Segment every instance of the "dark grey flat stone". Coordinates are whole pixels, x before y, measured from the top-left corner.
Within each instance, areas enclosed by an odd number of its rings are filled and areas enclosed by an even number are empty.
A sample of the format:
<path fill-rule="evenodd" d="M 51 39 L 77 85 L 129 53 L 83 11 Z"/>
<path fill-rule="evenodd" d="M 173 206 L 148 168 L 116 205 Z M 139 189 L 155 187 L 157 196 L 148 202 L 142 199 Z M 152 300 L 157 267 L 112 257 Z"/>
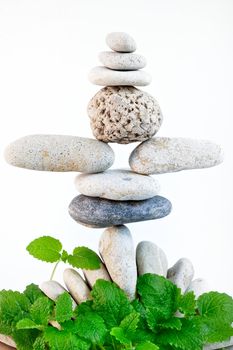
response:
<path fill-rule="evenodd" d="M 85 196 L 86 195 L 79 195 L 73 199 L 69 206 L 69 212 L 72 218 L 79 223 L 87 226 L 99 228 L 115 226 L 135 222 L 158 219 L 167 216 L 171 211 L 172 206 L 169 200 L 160 196 L 155 196 L 149 199 L 138 201 L 115 201 L 101 198 Z"/>

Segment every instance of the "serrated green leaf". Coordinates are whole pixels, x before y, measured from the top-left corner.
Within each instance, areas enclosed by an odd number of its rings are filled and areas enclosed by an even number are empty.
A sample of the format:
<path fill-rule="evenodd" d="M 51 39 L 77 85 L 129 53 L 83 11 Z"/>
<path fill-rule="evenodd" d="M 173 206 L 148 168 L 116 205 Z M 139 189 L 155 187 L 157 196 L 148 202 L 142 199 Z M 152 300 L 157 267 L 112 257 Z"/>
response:
<path fill-rule="evenodd" d="M 104 344 L 105 338 L 107 333 L 107 329 L 104 322 L 103 318 L 97 314 L 93 312 L 88 312 L 82 315 L 81 315 L 77 318 L 75 322 L 76 328 L 76 333 L 82 338 L 90 342 L 95 345 L 100 345 Z"/>
<path fill-rule="evenodd" d="M 60 241 L 52 237 L 48 236 L 44 236 L 34 240 L 27 246 L 27 250 L 33 257 L 46 262 L 51 262 L 51 263 L 59 261 L 61 259 L 61 255 L 62 245 Z"/>
<path fill-rule="evenodd" d="M 119 327 L 113 327 L 111 331 L 111 335 L 115 337 L 121 344 L 130 344 L 133 336 L 137 328 L 137 327 L 139 320 L 140 314 L 134 311 L 133 311 L 122 320 Z"/>
<path fill-rule="evenodd" d="M 181 322 L 180 318 L 174 317 L 172 317 L 168 320 L 164 321 L 164 322 L 159 324 L 160 329 L 170 329 L 181 330 L 182 326 L 182 322 Z"/>
<path fill-rule="evenodd" d="M 38 285 L 33 284 L 28 285 L 24 291 L 23 294 L 29 299 L 32 304 L 39 298 L 45 295 L 43 293 L 38 286 Z"/>
<path fill-rule="evenodd" d="M 231 325 L 226 323 L 223 323 L 222 320 L 214 317 L 210 318 L 203 316 L 205 317 L 201 317 L 197 318 L 197 322 L 199 319 L 200 323 L 200 333 L 203 337 L 204 343 L 210 343 L 221 342 L 227 340 L 232 336 L 233 336 L 233 329 Z"/>
<path fill-rule="evenodd" d="M 33 350 L 46 350 L 46 344 L 43 338 L 42 337 L 38 337 L 34 343 L 33 346 Z"/>
<path fill-rule="evenodd" d="M 71 319 L 73 315 L 72 302 L 71 296 L 66 292 L 65 292 L 58 297 L 56 301 L 55 312 L 55 319 L 60 323 L 67 321 Z"/>
<path fill-rule="evenodd" d="M 45 340 L 49 343 L 50 349 L 51 350 L 89 350 L 90 348 L 90 344 L 89 344 L 85 341 L 79 338 L 76 335 L 66 331 L 60 331 L 55 328 L 51 327 L 48 327 L 45 332 L 44 335 Z"/>
<path fill-rule="evenodd" d="M 35 301 L 33 305 L 31 306 L 30 310 L 30 314 L 33 321 L 38 325 L 47 325 L 49 320 L 50 319 L 53 307 L 53 302 L 48 298 L 44 296 Z"/>
<path fill-rule="evenodd" d="M 131 339 L 128 338 L 127 335 L 121 327 L 113 327 L 110 333 L 114 338 L 122 344 L 124 345 L 128 345 L 131 344 Z"/>
<path fill-rule="evenodd" d="M 179 301 L 179 311 L 185 315 L 190 316 L 195 314 L 196 310 L 196 303 L 195 296 L 193 291 L 190 291 L 185 294 L 180 296 Z"/>
<path fill-rule="evenodd" d="M 136 350 L 159 350 L 160 348 L 156 345 L 150 342 L 145 342 L 141 343 L 136 346 Z"/>
<path fill-rule="evenodd" d="M 115 284 L 111 282 L 103 280 L 98 280 L 95 284 L 91 293 L 93 300 L 93 309 L 104 319 L 106 326 L 110 329 L 119 325 L 122 320 L 129 314 L 134 310 L 129 300 L 124 292 Z"/>
<path fill-rule="evenodd" d="M 63 250 L 61 256 L 61 260 L 65 263 L 66 263 L 69 255 L 67 251 L 65 250 Z"/>
<path fill-rule="evenodd" d="M 74 311 L 74 315 L 77 316 L 82 315 L 80 314 L 85 314 L 87 312 L 92 312 L 93 310 L 92 311 L 93 301 L 91 300 L 87 300 L 86 302 L 82 302 L 82 303 L 78 305 Z"/>
<path fill-rule="evenodd" d="M 15 330 L 13 334 L 13 338 L 17 346 L 17 350 L 26 350 L 33 349 L 33 345 L 36 339 L 40 334 L 40 331 L 39 331 L 35 329 L 32 329 L 28 330 Z"/>
<path fill-rule="evenodd" d="M 73 251 L 73 255 L 68 255 L 67 260 L 73 267 L 92 270 L 99 269 L 101 264 L 101 261 L 99 257 L 95 252 L 90 249 L 86 247 L 76 247 Z"/>
<path fill-rule="evenodd" d="M 16 326 L 17 329 L 39 329 L 39 330 L 43 329 L 43 326 L 36 324 L 35 322 L 28 318 L 25 318 L 19 321 L 18 322 Z"/>

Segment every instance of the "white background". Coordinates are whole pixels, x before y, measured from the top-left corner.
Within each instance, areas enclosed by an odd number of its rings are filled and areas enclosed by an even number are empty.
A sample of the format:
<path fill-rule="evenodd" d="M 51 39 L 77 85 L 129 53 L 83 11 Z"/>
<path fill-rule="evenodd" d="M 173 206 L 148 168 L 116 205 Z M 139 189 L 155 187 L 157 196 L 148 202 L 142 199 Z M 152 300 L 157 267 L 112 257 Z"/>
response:
<path fill-rule="evenodd" d="M 232 151 L 233 145 L 232 130 L 233 106 L 232 99 L 233 77 L 233 0 L 146 0 L 142 1 L 78 0 L 0 0 L 0 116 L 1 120 L 0 135 L 1 150 L 0 213 L 0 288 L 22 289 L 30 282 L 38 283 L 49 278 L 52 265 L 34 260 L 25 250 L 26 245 L 33 239 L 41 235 L 49 234 L 59 238 L 68 251 L 78 245 L 86 245 L 97 250 L 101 230 L 89 229 L 75 223 L 68 215 L 67 207 L 72 198 L 77 194 L 73 184 L 75 173 L 56 173 L 36 172 L 15 168 L 5 164 L 3 157 L 4 147 L 16 138 L 32 133 L 58 133 L 92 137 L 86 110 L 87 103 L 99 88 L 90 84 L 87 79 L 88 70 L 98 63 L 97 52 L 107 49 L 104 36 L 111 31 L 127 31 L 135 37 L 139 52 L 145 55 L 148 61 L 147 70 L 152 73 L 153 83 L 145 89 L 157 98 L 163 111 L 164 121 L 159 136 L 180 136 L 209 139 L 221 144 L 225 151 L 225 163 L 215 168 L 162 175 L 158 177 L 161 184 L 161 195 L 167 196 L 173 203 L 173 211 L 170 216 L 161 220 L 128 225 L 136 242 L 143 240 L 152 240 L 166 251 L 170 265 L 183 256 L 190 258 L 195 266 L 196 276 L 207 278 L 212 288 L 233 294 L 232 268 L 233 264 L 233 174 Z M 115 167 L 126 167 L 129 153 L 137 144 L 125 145 L 113 145 L 116 155 Z M 61 265 L 56 276 L 60 280 L 64 266 Z"/>

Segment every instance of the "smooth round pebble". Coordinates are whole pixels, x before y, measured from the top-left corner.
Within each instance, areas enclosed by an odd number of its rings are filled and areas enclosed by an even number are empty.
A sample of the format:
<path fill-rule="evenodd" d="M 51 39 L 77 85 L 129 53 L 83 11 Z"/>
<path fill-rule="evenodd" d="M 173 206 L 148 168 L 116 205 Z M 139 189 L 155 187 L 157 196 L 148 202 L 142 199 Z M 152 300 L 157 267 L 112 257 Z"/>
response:
<path fill-rule="evenodd" d="M 189 260 L 185 258 L 181 258 L 181 259 L 177 261 L 175 265 L 168 270 L 167 277 L 170 281 L 174 283 L 177 287 L 181 289 L 182 293 L 186 291 L 192 280 L 194 275 L 194 270 L 193 265 L 190 260 Z"/>
<path fill-rule="evenodd" d="M 0 334 L 0 349 L 3 350 L 7 350 L 9 345 L 10 348 L 8 349 L 15 348 L 16 348 L 16 344 L 13 339 L 12 337 L 2 334 Z M 4 344 L 1 344 L 2 343 Z"/>
<path fill-rule="evenodd" d="M 134 39 L 128 34 L 124 32 L 110 32 L 106 37 L 106 42 L 110 49 L 114 50 L 112 51 L 123 52 L 129 52 L 127 53 L 134 52 L 136 49 L 136 43 Z"/>
<path fill-rule="evenodd" d="M 157 181 L 151 177 L 143 175 L 137 174 L 129 170 L 110 170 L 105 172 L 96 174 L 82 174 L 76 177 L 75 182 L 76 187 L 78 191 L 82 194 L 87 196 L 104 198 L 112 200 L 120 201 L 133 200 L 142 200 L 146 199 L 151 198 L 158 194 L 160 189 L 159 185 Z"/>
<path fill-rule="evenodd" d="M 96 140 L 74 136 L 58 135 L 29 135 L 15 141 L 8 146 L 5 151 L 5 158 L 8 163 L 15 166 L 35 170 L 64 172 L 71 171 L 92 173 L 101 172 L 109 168 L 114 163 L 114 153 L 110 146 L 105 143 Z"/>
<path fill-rule="evenodd" d="M 142 70 L 126 71 L 121 71 L 109 69 L 101 66 L 97 66 L 92 69 L 89 74 L 89 81 L 95 85 L 106 86 L 148 86 L 151 82 L 151 78 L 150 74 Z"/>
<path fill-rule="evenodd" d="M 174 172 L 191 169 L 198 169 L 212 167 L 220 164 L 223 160 L 223 153 L 220 146 L 210 141 L 185 138 L 172 138 L 156 137 L 144 142 L 135 148 L 131 154 L 129 160 L 129 164 L 133 171 L 143 174 L 157 174 Z"/>
<path fill-rule="evenodd" d="M 186 291 L 186 293 L 192 291 L 193 291 L 196 297 L 197 298 L 204 293 L 211 291 L 211 290 L 208 283 L 205 279 L 200 278 L 196 278 L 198 279 L 193 280 L 190 284 Z"/>
<path fill-rule="evenodd" d="M 64 293 L 65 292 L 67 292 L 67 290 L 59 283 L 53 280 L 49 280 L 42 283 L 40 286 L 41 291 L 49 298 L 54 301 L 56 301 L 58 297 Z M 73 309 L 75 309 L 77 305 L 75 301 L 72 298 L 72 303 Z"/>
<path fill-rule="evenodd" d="M 114 201 L 106 199 L 81 195 L 79 195 L 72 200 L 69 206 L 69 213 L 73 219 L 79 223 L 89 227 L 100 228 L 121 225 L 128 223 L 158 219 L 167 216 L 171 210 L 171 205 L 170 201 L 163 197 L 157 196 L 141 201 Z"/>
<path fill-rule="evenodd" d="M 205 345 L 203 348 L 203 350 L 214 350 L 221 349 L 232 350 L 233 348 L 233 337 L 231 337 L 230 340 L 229 340 L 222 342 L 211 344 Z"/>
<path fill-rule="evenodd" d="M 153 243 L 148 241 L 143 241 L 138 244 L 136 251 L 136 259 L 137 263 L 138 273 L 139 276 L 147 273 L 151 273 L 159 275 L 166 277 L 167 275 L 168 263 L 167 258 L 163 250 Z"/>
<path fill-rule="evenodd" d="M 99 59 L 102 64 L 106 67 L 110 69 L 117 70 L 136 70 L 144 68 L 146 65 L 146 60 L 144 56 L 138 54 L 126 53 L 121 53 L 109 51 L 104 51 L 99 54 Z"/>
<path fill-rule="evenodd" d="M 101 262 L 101 266 L 99 269 L 93 270 L 89 270 L 83 269 L 83 271 L 85 278 L 87 281 L 89 286 L 92 287 L 93 287 L 98 279 L 102 279 L 107 281 L 111 281 L 111 278 L 104 264 L 102 263 Z"/>
<path fill-rule="evenodd" d="M 124 290 L 130 299 L 134 299 L 135 297 L 137 276 L 137 271 L 135 255 L 133 240 L 130 232 L 126 226 L 119 226 L 106 229 L 103 233 L 100 239 L 99 246 L 99 250 L 102 257 L 105 263 L 109 273 L 112 279 L 120 288 Z"/>
<path fill-rule="evenodd" d="M 76 270 L 69 268 L 64 270 L 63 276 L 64 282 L 67 288 L 75 301 L 79 304 L 86 301 L 86 300 L 90 299 L 90 290 L 84 280 L 81 276 Z"/>
<path fill-rule="evenodd" d="M 158 103 L 155 98 L 146 92 L 131 86 L 119 86 L 115 87 L 106 87 L 101 89 L 89 102 L 87 111 L 91 122 L 91 126 L 94 137 L 101 141 L 108 142 L 114 142 L 122 144 L 127 144 L 133 142 L 140 142 L 148 139 L 157 133 L 161 126 L 163 119 L 162 113 Z"/>

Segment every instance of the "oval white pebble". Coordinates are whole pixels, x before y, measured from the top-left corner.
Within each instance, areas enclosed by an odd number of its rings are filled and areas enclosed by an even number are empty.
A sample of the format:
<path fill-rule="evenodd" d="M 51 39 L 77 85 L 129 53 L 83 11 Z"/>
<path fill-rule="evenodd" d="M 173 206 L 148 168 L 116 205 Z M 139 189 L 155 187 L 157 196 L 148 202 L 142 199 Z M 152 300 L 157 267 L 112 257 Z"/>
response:
<path fill-rule="evenodd" d="M 146 199 L 151 198 L 159 193 L 160 186 L 158 182 L 153 178 L 148 176 L 137 174 L 129 170 L 118 169 L 116 170 L 110 170 L 102 173 L 94 174 L 82 174 L 76 177 L 75 182 L 76 187 L 79 192 L 87 196 L 104 198 L 114 200 L 142 200 Z"/>
<path fill-rule="evenodd" d="M 144 70 L 128 71 L 118 71 L 109 69 L 105 67 L 99 66 L 93 68 L 92 69 L 89 74 L 89 81 L 94 84 L 96 85 L 105 86 L 145 86 L 149 85 L 151 81 L 151 77 L 149 73 L 145 72 Z"/>
<path fill-rule="evenodd" d="M 184 293 L 190 284 L 193 278 L 194 274 L 194 269 L 192 264 L 191 261 L 185 258 L 181 258 L 181 259 L 177 261 L 175 265 L 168 270 L 167 277 L 170 281 L 174 283 L 177 287 L 181 289 L 182 293 Z"/>
<path fill-rule="evenodd" d="M 10 346 L 11 347 L 16 348 L 16 344 L 13 339 L 12 337 L 6 335 L 0 334 L 0 342 L 4 343 L 6 346 Z M 7 347 L 5 348 L 6 347 L 2 348 L 0 343 L 0 349 L 5 350 L 3 349 L 7 349 Z"/>
<path fill-rule="evenodd" d="M 67 288 L 75 301 L 79 304 L 86 301 L 86 300 L 90 299 L 90 290 L 84 280 L 81 276 L 76 270 L 69 268 L 64 270 L 63 277 L 64 281 Z"/>
<path fill-rule="evenodd" d="M 210 289 L 208 282 L 204 279 L 200 278 L 196 278 L 198 279 L 193 280 L 190 284 L 186 291 L 187 292 L 193 291 L 196 297 L 197 298 L 204 293 L 211 291 L 211 287 Z"/>
<path fill-rule="evenodd" d="M 102 64 L 106 67 L 113 70 L 136 70 L 144 68 L 146 65 L 146 60 L 144 56 L 138 54 L 126 53 L 121 53 L 109 51 L 104 51 L 99 54 L 99 59 Z"/>
<path fill-rule="evenodd" d="M 148 273 L 151 273 L 159 275 L 166 277 L 167 274 L 168 264 L 167 258 L 163 250 L 153 243 L 148 241 L 143 241 L 138 244 L 136 251 L 136 257 L 138 270 L 138 274 L 141 275 Z"/>
<path fill-rule="evenodd" d="M 99 269 L 95 270 L 89 270 L 83 269 L 83 271 L 85 278 L 87 281 L 89 286 L 92 287 L 93 287 L 98 279 L 102 279 L 107 281 L 111 281 L 111 278 L 104 264 L 102 263 L 101 262 L 101 266 Z"/>
<path fill-rule="evenodd" d="M 118 52 L 134 52 L 136 49 L 136 43 L 134 39 L 128 34 L 124 32 L 110 32 L 106 37 L 106 42 L 110 49 L 111 49 Z"/>
<path fill-rule="evenodd" d="M 134 248 L 133 241 L 131 234 L 127 227 L 122 225 L 123 226 L 114 226 L 105 230 L 102 235 L 100 239 L 99 246 L 99 250 L 102 257 L 104 261 L 108 271 L 112 279 L 120 288 L 124 290 L 131 300 L 135 297 L 137 276 L 137 272 L 135 254 Z"/>
<path fill-rule="evenodd" d="M 41 291 L 49 298 L 54 301 L 56 301 L 58 297 L 64 293 L 65 292 L 67 292 L 67 290 L 59 283 L 53 280 L 49 280 L 42 283 L 40 286 Z M 75 309 L 77 305 L 75 301 L 72 298 L 73 309 Z"/>
<path fill-rule="evenodd" d="M 227 350 L 232 350 L 233 348 L 233 337 L 231 337 L 230 340 L 229 340 L 222 342 L 211 344 L 205 345 L 203 348 L 203 350 L 212 350 L 223 349 L 223 348 Z"/>

